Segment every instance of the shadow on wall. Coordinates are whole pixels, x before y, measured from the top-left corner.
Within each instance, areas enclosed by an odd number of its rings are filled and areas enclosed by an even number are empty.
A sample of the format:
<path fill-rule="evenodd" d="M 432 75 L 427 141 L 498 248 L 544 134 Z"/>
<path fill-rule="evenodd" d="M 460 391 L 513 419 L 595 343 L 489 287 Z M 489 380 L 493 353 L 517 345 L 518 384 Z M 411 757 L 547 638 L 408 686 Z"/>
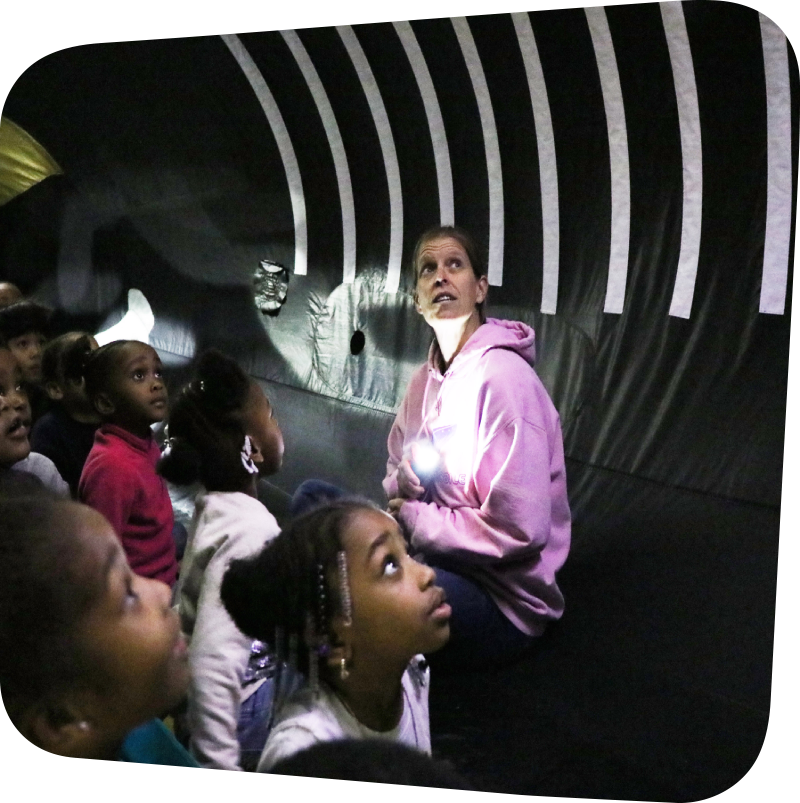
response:
<path fill-rule="evenodd" d="M 313 349 L 313 369 L 308 388 L 318 393 L 386 412 L 394 412 L 398 408 L 412 374 L 425 361 L 433 336 L 433 332 L 416 310 L 411 296 L 405 293 L 388 294 L 383 291 L 383 276 L 376 275 L 338 286 L 325 301 L 313 295 L 309 296 L 309 313 L 312 318 L 311 345 Z M 536 369 L 561 416 L 564 429 L 576 418 L 587 398 L 595 365 L 595 346 L 584 332 L 564 319 L 540 314 L 529 309 L 497 305 L 489 308 L 489 316 L 522 321 L 533 327 L 536 333 Z M 354 354 L 353 343 L 363 346 Z M 360 332 L 364 337 L 360 340 L 354 336 Z"/>

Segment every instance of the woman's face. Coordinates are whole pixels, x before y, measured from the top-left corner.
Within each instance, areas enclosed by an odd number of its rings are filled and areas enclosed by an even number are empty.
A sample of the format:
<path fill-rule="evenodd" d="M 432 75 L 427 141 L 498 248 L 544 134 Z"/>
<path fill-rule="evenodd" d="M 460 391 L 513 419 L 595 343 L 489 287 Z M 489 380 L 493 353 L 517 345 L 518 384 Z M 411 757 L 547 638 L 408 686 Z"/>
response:
<path fill-rule="evenodd" d="M 487 276 L 476 277 L 465 249 L 455 238 L 445 236 L 430 240 L 420 249 L 415 267 L 417 274 L 415 297 L 417 311 L 422 314 L 428 324 L 433 326 L 439 321 L 465 319 L 478 314 L 477 305 L 485 299 L 488 288 Z"/>
<path fill-rule="evenodd" d="M 169 587 L 160 582 L 133 574 L 117 537 L 104 517 L 90 508 L 77 504 L 71 507 L 71 515 L 75 515 L 79 547 L 77 551 L 80 575 L 96 587 L 95 601 L 76 629 L 77 649 L 91 668 L 90 688 L 94 690 L 96 703 L 87 717 L 91 726 L 103 733 L 125 735 L 130 729 L 174 708 L 185 694 L 190 679 L 187 644 L 181 632 L 177 612 L 170 606 L 171 594 Z"/>

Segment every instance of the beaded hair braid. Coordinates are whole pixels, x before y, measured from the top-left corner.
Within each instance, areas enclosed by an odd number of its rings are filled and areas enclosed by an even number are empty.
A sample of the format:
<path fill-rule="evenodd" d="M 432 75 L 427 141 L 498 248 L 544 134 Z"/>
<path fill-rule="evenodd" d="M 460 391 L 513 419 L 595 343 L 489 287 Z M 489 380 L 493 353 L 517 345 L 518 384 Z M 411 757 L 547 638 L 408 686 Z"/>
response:
<path fill-rule="evenodd" d="M 378 509 L 372 502 L 363 499 L 343 498 L 328 503 L 299 516 L 259 553 L 251 558 L 232 562 L 223 581 L 220 595 L 228 611 L 240 630 L 249 636 L 269 643 L 276 660 L 275 697 L 274 711 L 278 710 L 286 698 L 304 681 L 316 692 L 322 672 L 330 672 L 329 660 L 336 638 L 332 622 L 348 628 L 353 622 L 353 602 L 350 586 L 347 557 L 343 542 L 352 516 L 362 510 Z M 346 663 L 338 671 L 344 678 L 347 668 Z"/>

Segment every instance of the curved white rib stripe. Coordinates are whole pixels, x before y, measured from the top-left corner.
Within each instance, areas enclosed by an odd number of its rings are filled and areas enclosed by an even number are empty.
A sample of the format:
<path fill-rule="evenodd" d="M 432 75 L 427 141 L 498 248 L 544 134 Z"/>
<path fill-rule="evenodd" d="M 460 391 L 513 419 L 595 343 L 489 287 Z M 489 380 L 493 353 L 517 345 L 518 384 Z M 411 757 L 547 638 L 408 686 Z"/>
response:
<path fill-rule="evenodd" d="M 623 313 L 628 266 L 630 233 L 630 175 L 627 133 L 624 106 L 616 57 L 604 7 L 585 8 L 596 58 L 600 79 L 607 123 L 611 179 L 611 239 L 606 298 L 603 312 L 612 313 Z"/>
<path fill-rule="evenodd" d="M 237 35 L 222 35 L 222 39 L 243 71 L 255 94 L 264 112 L 277 144 L 287 179 L 293 214 L 295 242 L 295 256 L 294 273 L 300 275 L 307 274 L 307 228 L 306 211 L 302 181 L 294 149 L 282 116 L 273 96 L 257 66 Z"/>
<path fill-rule="evenodd" d="M 526 12 L 511 14 L 525 67 L 532 105 L 537 141 L 541 196 L 543 240 L 543 265 L 541 313 L 555 315 L 557 304 L 559 265 L 559 245 L 560 241 L 557 166 L 551 115 L 546 86 L 536 43 L 529 16 Z"/>
<path fill-rule="evenodd" d="M 768 18 L 759 13 L 765 69 L 767 109 L 767 204 L 764 256 L 759 312 L 784 315 L 790 244 L 792 213 L 792 177 L 791 110 L 787 40 L 782 31 Z"/>
<path fill-rule="evenodd" d="M 351 180 L 347 158 L 339 128 L 329 100 L 316 69 L 296 32 L 292 30 L 281 31 L 282 37 L 291 51 L 304 77 L 321 118 L 333 159 L 339 194 L 342 218 L 343 248 L 343 283 L 351 283 L 355 280 L 356 260 L 356 237 L 355 214 Z"/>
<path fill-rule="evenodd" d="M 384 288 L 385 292 L 398 292 L 401 268 L 403 236 L 403 216 L 402 193 L 399 166 L 393 137 L 387 113 L 375 78 L 362 48 L 351 26 L 337 26 L 337 30 L 349 54 L 368 102 L 376 127 L 384 162 L 388 185 L 390 206 L 390 246 L 386 280 Z"/>
<path fill-rule="evenodd" d="M 451 21 L 458 39 L 470 76 L 479 110 L 485 147 L 489 189 L 489 240 L 488 279 L 490 285 L 501 286 L 503 275 L 504 243 L 504 206 L 502 172 L 498 138 L 490 95 L 480 59 L 467 19 L 463 17 L 453 17 Z"/>
<path fill-rule="evenodd" d="M 415 76 L 422 98 L 429 127 L 434 154 L 439 195 L 440 225 L 454 225 L 454 205 L 452 173 L 447 139 L 440 107 L 432 79 L 421 49 L 409 22 L 393 22 L 394 27 L 405 51 Z"/>
<path fill-rule="evenodd" d="M 669 314 L 676 317 L 689 318 L 691 310 L 698 264 L 702 216 L 702 158 L 699 110 L 693 62 L 681 2 L 660 2 L 660 8 L 671 61 L 677 101 L 683 165 L 683 203 L 680 253 L 674 289 Z"/>

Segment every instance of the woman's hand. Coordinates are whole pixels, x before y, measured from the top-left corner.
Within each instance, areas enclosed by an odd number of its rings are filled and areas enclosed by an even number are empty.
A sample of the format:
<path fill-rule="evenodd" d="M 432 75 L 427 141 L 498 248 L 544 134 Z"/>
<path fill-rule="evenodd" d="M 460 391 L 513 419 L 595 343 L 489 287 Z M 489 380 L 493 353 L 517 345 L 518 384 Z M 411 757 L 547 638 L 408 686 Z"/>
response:
<path fill-rule="evenodd" d="M 425 489 L 421 484 L 419 479 L 411 466 L 410 460 L 406 457 L 398 464 L 397 475 L 398 491 L 400 496 L 406 499 L 419 499 L 423 497 L 425 493 Z"/>

